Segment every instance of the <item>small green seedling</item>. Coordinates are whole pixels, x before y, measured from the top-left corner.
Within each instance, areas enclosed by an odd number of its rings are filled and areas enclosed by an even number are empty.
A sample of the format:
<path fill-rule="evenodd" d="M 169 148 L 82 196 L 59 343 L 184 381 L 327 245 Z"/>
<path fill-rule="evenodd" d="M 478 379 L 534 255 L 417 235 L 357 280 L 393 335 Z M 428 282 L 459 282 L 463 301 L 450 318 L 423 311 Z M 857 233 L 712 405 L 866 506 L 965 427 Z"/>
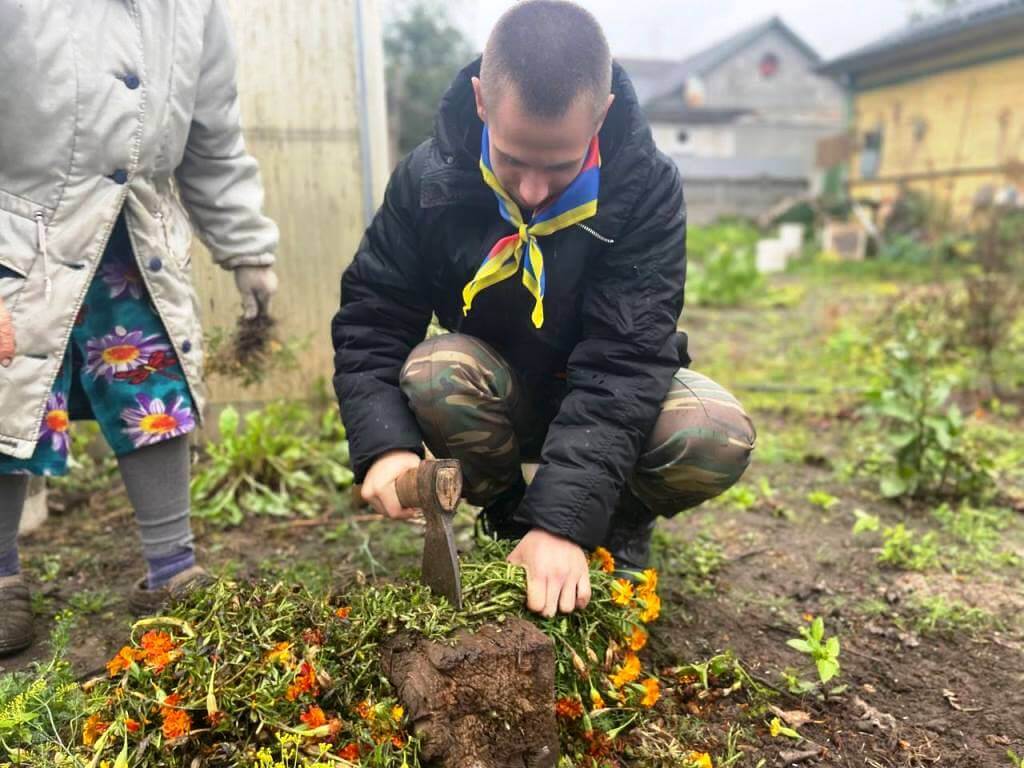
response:
<path fill-rule="evenodd" d="M 854 536 L 864 533 L 878 532 L 881 527 L 880 517 L 870 514 L 859 508 L 856 508 L 853 513 L 856 519 L 852 531 Z"/>
<path fill-rule="evenodd" d="M 1014 750 L 1011 749 L 1007 751 L 1007 755 L 1011 762 L 1011 768 L 1024 768 L 1024 757 L 1017 754 Z"/>
<path fill-rule="evenodd" d="M 838 637 L 834 636 L 826 639 L 824 623 L 820 616 L 812 621 L 810 627 L 799 627 L 801 638 L 795 638 L 787 641 L 788 646 L 802 653 L 809 655 L 814 661 L 821 684 L 827 683 L 837 675 L 840 671 L 839 657 L 840 653 L 840 643 Z"/>
<path fill-rule="evenodd" d="M 822 510 L 827 511 L 839 503 L 839 499 L 826 491 L 820 490 L 815 490 L 807 494 L 807 500 L 813 505 L 821 508 Z"/>

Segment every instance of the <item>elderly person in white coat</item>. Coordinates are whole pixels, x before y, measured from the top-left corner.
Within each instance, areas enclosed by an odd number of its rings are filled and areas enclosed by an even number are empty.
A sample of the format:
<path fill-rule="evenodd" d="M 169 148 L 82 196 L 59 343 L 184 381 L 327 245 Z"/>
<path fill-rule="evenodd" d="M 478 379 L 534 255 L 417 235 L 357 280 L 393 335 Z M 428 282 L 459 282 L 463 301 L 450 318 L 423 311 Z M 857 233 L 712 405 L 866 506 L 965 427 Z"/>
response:
<path fill-rule="evenodd" d="M 222 267 L 233 271 L 247 316 L 265 311 L 278 282 L 272 270 L 278 239 L 276 225 L 261 213 L 263 194 L 256 161 L 246 152 L 239 123 L 235 53 L 222 0 L 32 0 L 0 0 L 0 353 L 0 655 L 28 647 L 33 637 L 28 590 L 20 573 L 16 537 L 29 476 L 66 472 L 69 419 L 95 418 L 115 453 L 136 515 L 148 573 L 132 587 L 131 605 L 142 613 L 205 575 L 195 560 L 189 520 L 189 455 L 186 434 L 195 428 L 203 408 L 201 331 L 189 260 L 190 222 Z"/>

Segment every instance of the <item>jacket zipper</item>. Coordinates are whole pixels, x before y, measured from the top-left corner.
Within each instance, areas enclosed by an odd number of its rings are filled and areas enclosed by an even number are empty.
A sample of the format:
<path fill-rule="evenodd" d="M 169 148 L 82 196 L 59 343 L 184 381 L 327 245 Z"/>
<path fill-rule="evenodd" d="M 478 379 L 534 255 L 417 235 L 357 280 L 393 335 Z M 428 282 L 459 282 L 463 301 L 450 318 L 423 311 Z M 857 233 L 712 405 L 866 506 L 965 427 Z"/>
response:
<path fill-rule="evenodd" d="M 606 244 L 614 244 L 615 240 L 604 236 L 599 233 L 598 232 L 582 223 L 577 223 L 576 226 L 588 233 L 596 239 Z"/>
<path fill-rule="evenodd" d="M 49 274 L 48 261 L 48 257 L 47 234 L 43 211 L 36 211 L 34 215 L 37 229 L 37 248 L 42 260 L 42 266 L 44 278 L 44 294 L 47 301 L 51 300 L 52 290 L 52 281 Z"/>

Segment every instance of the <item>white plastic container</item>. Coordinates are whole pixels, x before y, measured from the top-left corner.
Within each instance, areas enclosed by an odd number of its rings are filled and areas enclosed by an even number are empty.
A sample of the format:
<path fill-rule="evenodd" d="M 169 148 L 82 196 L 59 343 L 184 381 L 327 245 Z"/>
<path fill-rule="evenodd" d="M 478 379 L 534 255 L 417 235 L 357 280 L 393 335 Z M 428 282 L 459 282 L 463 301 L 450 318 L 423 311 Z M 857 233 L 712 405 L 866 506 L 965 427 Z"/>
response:
<path fill-rule="evenodd" d="M 804 235 L 804 225 L 797 223 L 788 223 L 780 225 L 779 234 L 779 238 L 785 246 L 787 258 L 792 259 L 798 257 L 802 250 Z"/>
<path fill-rule="evenodd" d="M 760 273 L 771 273 L 784 271 L 787 263 L 787 250 L 784 242 L 779 239 L 759 240 L 757 245 L 756 266 Z"/>

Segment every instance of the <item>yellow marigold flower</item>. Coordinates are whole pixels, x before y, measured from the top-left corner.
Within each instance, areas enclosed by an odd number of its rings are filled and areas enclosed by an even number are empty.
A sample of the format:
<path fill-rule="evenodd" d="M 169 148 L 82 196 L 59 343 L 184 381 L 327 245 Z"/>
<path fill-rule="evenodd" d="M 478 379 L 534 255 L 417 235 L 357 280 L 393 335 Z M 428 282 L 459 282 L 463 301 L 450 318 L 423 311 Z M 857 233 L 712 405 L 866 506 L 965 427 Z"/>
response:
<path fill-rule="evenodd" d="M 639 659 L 636 654 L 630 651 L 626 653 L 625 659 L 619 670 L 611 679 L 613 685 L 616 689 L 620 689 L 625 685 L 634 681 L 639 677 L 641 670 L 641 664 Z"/>
<path fill-rule="evenodd" d="M 606 705 L 600 693 L 595 689 L 591 687 L 590 694 L 592 709 L 597 710 L 604 709 Z"/>
<path fill-rule="evenodd" d="M 642 627 L 636 626 L 633 630 L 628 643 L 631 650 L 636 651 L 642 650 L 646 645 L 648 638 L 648 634 Z"/>
<path fill-rule="evenodd" d="M 654 706 L 660 698 L 660 684 L 657 678 L 649 678 L 643 681 L 642 685 L 646 691 L 641 701 L 641 707 L 650 708 Z"/>
<path fill-rule="evenodd" d="M 614 572 L 615 566 L 614 558 L 606 548 L 602 547 L 597 547 L 592 554 L 590 560 L 590 564 L 598 566 L 599 570 L 608 573 Z"/>
<path fill-rule="evenodd" d="M 267 652 L 264 657 L 265 661 L 272 663 L 279 663 L 286 664 L 290 662 L 292 658 L 290 650 L 292 643 L 285 641 L 276 644 L 273 649 Z"/>
<path fill-rule="evenodd" d="M 634 596 L 634 588 L 632 583 L 625 579 L 615 579 L 611 586 L 613 603 L 623 606 L 629 606 Z"/>
<path fill-rule="evenodd" d="M 687 768 L 713 768 L 712 760 L 709 754 L 705 752 L 699 752 L 691 751 L 687 758 Z"/>
<path fill-rule="evenodd" d="M 640 619 L 643 623 L 650 623 L 654 621 L 660 616 L 661 604 L 660 597 L 655 593 L 644 597 L 644 610 L 641 612 Z"/>
<path fill-rule="evenodd" d="M 404 716 L 404 708 L 399 705 L 394 705 L 391 710 L 391 718 L 396 722 L 400 722 Z"/>
<path fill-rule="evenodd" d="M 100 735 L 109 728 L 109 724 L 103 721 L 98 714 L 92 714 L 86 721 L 83 730 L 82 740 L 85 746 L 92 746 Z"/>

